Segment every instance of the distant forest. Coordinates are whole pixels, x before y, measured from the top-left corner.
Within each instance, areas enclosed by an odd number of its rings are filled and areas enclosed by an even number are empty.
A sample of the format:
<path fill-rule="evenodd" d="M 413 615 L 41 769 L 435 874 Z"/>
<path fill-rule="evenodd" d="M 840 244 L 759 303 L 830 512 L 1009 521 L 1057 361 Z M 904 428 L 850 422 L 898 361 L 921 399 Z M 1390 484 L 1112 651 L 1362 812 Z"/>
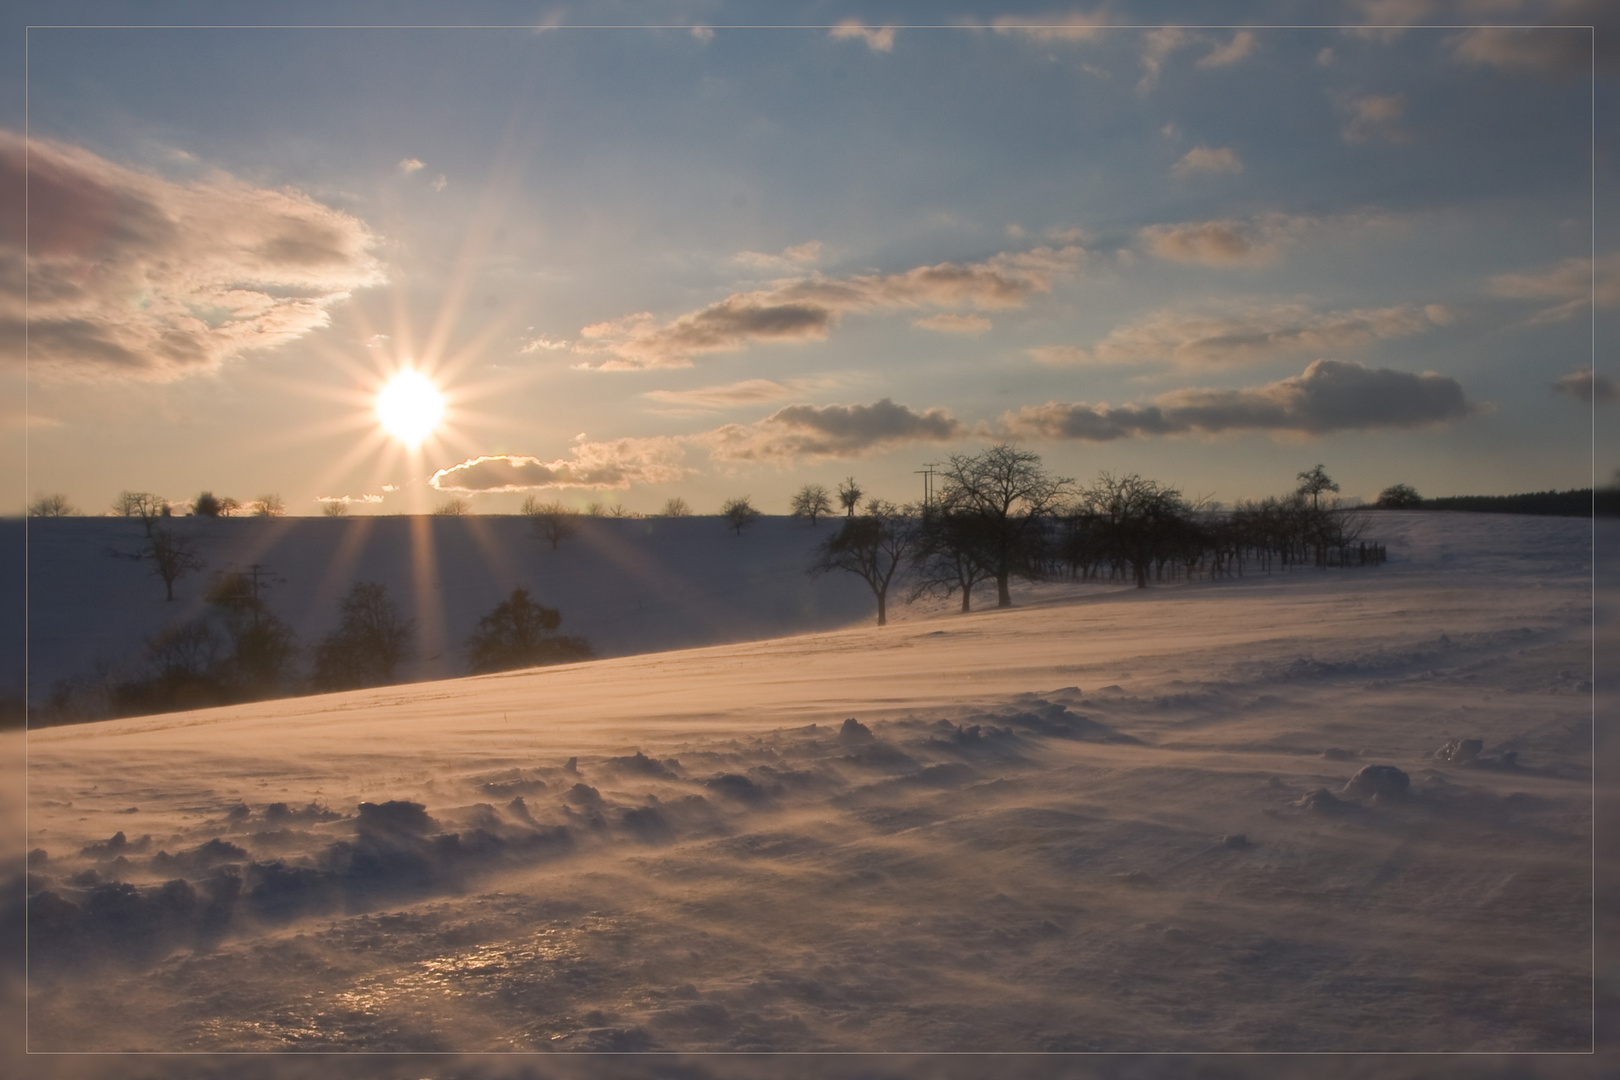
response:
<path fill-rule="evenodd" d="M 1586 488 L 1563 491 L 1546 491 L 1500 496 L 1457 496 L 1423 499 L 1411 508 L 1426 510 L 1501 513 L 1552 516 L 1588 517 L 1594 515 L 1620 516 L 1620 488 Z"/>

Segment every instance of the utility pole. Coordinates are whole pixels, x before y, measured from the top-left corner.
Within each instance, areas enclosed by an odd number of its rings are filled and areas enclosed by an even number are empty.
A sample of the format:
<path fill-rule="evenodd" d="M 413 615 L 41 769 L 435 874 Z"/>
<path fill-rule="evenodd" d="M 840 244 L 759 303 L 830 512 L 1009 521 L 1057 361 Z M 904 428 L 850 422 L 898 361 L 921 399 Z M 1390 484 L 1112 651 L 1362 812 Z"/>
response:
<path fill-rule="evenodd" d="M 925 492 L 924 507 L 925 512 L 931 508 L 933 487 L 932 478 L 939 463 L 925 463 L 925 468 L 913 472 L 924 477 Z"/>

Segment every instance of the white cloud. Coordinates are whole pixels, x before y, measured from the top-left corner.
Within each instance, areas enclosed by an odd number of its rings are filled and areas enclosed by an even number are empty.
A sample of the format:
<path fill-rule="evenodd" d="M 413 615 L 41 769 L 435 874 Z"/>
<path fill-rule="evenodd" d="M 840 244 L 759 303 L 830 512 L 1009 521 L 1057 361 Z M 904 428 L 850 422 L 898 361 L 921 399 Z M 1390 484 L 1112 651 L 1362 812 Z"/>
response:
<path fill-rule="evenodd" d="M 420 170 L 425 167 L 421 160 L 414 158 L 404 158 L 398 164 L 396 169 L 405 174 L 410 174 Z"/>
<path fill-rule="evenodd" d="M 1187 152 L 1172 168 L 1172 174 L 1182 177 L 1198 173 L 1225 174 L 1240 174 L 1243 170 L 1243 166 L 1235 151 L 1231 147 L 1214 148 L 1206 146 L 1198 146 Z"/>
<path fill-rule="evenodd" d="M 574 352 L 587 358 L 580 366 L 604 369 L 627 369 L 689 366 L 695 356 L 740 350 L 756 343 L 822 341 L 844 314 L 931 307 L 1000 310 L 1022 307 L 1031 295 L 1049 291 L 1054 276 L 1077 269 L 1084 251 L 1073 245 L 1058 249 L 1043 247 L 1020 253 L 1004 253 L 974 264 L 942 263 L 887 275 L 873 274 L 834 278 L 820 276 L 780 283 L 768 289 L 734 295 L 661 325 L 649 312 L 584 327 Z"/>
<path fill-rule="evenodd" d="M 1450 317 L 1438 304 L 1430 310 L 1410 306 L 1319 312 L 1298 304 L 1269 304 L 1239 308 L 1235 314 L 1206 315 L 1164 310 L 1116 328 L 1089 350 L 1073 346 L 1051 346 L 1029 350 L 1038 361 L 1054 365 L 1169 363 L 1184 368 L 1232 367 L 1256 364 L 1303 353 L 1341 351 L 1365 347 L 1379 340 L 1425 332 Z"/>
<path fill-rule="evenodd" d="M 864 25 L 857 19 L 846 19 L 830 31 L 830 38 L 837 40 L 861 40 L 873 51 L 884 52 L 892 51 L 896 33 L 896 26 L 875 27 Z"/>
<path fill-rule="evenodd" d="M 1416 374 L 1384 368 L 1370 369 L 1353 362 L 1317 360 L 1301 374 L 1259 386 L 1229 390 L 1190 388 L 1165 393 L 1144 404 L 1113 407 L 1103 404 L 1049 402 L 1008 413 L 1002 420 L 1008 432 L 1017 437 L 1098 442 L 1137 437 L 1255 431 L 1323 436 L 1336 431 L 1420 428 L 1459 419 L 1477 411 L 1455 379 L 1431 372 Z"/>
<path fill-rule="evenodd" d="M 702 42 L 707 43 L 713 40 L 715 33 L 713 28 L 705 26 L 695 26 L 690 29 L 691 35 L 696 39 Z"/>
<path fill-rule="evenodd" d="M 441 192 L 447 187 L 448 183 L 447 177 L 443 174 L 439 174 L 428 186 L 436 193 Z"/>
<path fill-rule="evenodd" d="M 566 340 L 553 340 L 542 336 L 525 341 L 518 351 L 525 354 L 543 351 L 554 351 L 568 348 L 571 344 Z"/>
<path fill-rule="evenodd" d="M 330 308 L 359 288 L 382 283 L 385 274 L 372 252 L 377 240 L 362 222 L 296 191 L 259 189 L 220 172 L 183 184 L 114 164 L 81 148 L 34 139 L 27 146 L 26 181 L 31 198 L 27 274 L 29 285 L 29 362 L 36 373 L 59 376 L 167 381 L 214 370 L 240 353 L 284 344 L 328 324 Z M 21 340 L 24 256 L 20 237 L 0 243 L 0 339 Z M 0 189 L 23 190 L 25 142 L 13 133 L 0 132 Z"/>
<path fill-rule="evenodd" d="M 678 440 L 667 437 L 627 438 L 606 442 L 578 443 L 570 449 L 571 457 L 545 462 L 535 457 L 519 455 L 491 455 L 474 458 L 435 472 L 427 481 L 435 490 L 469 494 L 559 488 L 625 489 L 637 483 L 661 483 L 679 480 L 693 471 L 680 463 L 685 453 Z"/>

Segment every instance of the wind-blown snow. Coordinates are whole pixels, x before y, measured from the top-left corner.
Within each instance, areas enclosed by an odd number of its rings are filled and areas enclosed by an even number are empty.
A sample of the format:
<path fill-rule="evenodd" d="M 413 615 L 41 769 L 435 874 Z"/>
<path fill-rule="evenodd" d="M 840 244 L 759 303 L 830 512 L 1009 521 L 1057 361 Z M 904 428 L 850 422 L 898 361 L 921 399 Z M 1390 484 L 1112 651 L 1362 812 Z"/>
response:
<path fill-rule="evenodd" d="M 1384 568 L 1264 576 L 1145 590 L 1030 588 L 1018 608 L 478 677 L 29 733 L 30 1050 L 1192 1050 L 1577 1051 L 1592 1046 L 1592 531 L 1585 521 L 1412 513 L 1374 519 L 1393 556 Z M 1351 782 L 1370 765 L 1407 777 L 1406 793 Z"/>

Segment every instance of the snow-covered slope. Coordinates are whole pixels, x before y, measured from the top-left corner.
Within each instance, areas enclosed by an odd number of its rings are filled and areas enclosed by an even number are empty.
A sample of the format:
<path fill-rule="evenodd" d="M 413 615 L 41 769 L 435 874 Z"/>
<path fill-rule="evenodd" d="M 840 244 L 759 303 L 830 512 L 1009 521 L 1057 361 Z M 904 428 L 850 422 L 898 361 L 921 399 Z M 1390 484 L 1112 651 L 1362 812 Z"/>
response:
<path fill-rule="evenodd" d="M 1591 534 L 1589 522 L 1413 514 L 1387 517 L 1395 562 L 1375 570 L 1300 573 L 1163 589 L 1025 593 L 1024 607 L 466 679 L 30 732 L 27 823 L 35 910 L 28 1035 L 32 1049 L 256 1050 L 260 1049 L 1577 1050 L 1591 1045 Z M 1355 780 L 1366 766 L 1399 769 L 1405 794 Z"/>
<path fill-rule="evenodd" d="M 579 532 L 554 549 L 532 535 L 529 520 L 518 517 L 358 517 L 354 518 L 174 519 L 163 526 L 192 540 L 206 567 L 179 580 L 172 603 L 149 564 L 112 555 L 139 551 L 144 537 L 139 521 L 105 518 L 42 519 L 28 522 L 29 695 L 37 705 L 60 679 L 85 676 L 102 664 L 127 677 L 141 660 L 144 642 L 161 628 L 199 616 L 210 575 L 263 568 L 267 606 L 291 625 L 302 645 L 311 646 L 337 625 L 339 602 L 355 581 L 379 582 L 417 628 L 414 657 L 399 673 L 403 680 L 452 677 L 467 671 L 463 643 L 482 616 L 519 586 L 563 615 L 562 632 L 586 637 L 601 657 L 779 636 L 846 625 L 871 616 L 873 605 L 865 585 L 845 574 L 813 579 L 806 573 L 813 547 L 839 524 L 825 519 L 815 527 L 789 518 L 765 517 L 738 537 L 719 518 L 578 519 Z"/>

